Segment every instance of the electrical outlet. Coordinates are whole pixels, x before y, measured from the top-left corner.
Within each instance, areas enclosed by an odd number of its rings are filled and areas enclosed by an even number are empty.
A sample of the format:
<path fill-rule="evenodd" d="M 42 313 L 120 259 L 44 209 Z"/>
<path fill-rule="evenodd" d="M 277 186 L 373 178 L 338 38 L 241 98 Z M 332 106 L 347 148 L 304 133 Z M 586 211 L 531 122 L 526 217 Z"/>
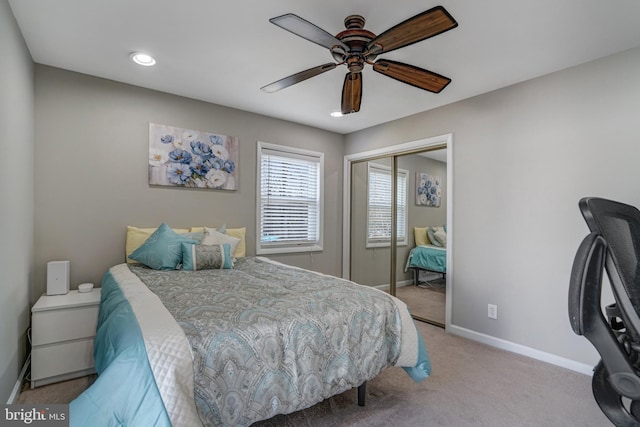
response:
<path fill-rule="evenodd" d="M 497 305 L 493 304 L 488 304 L 488 317 L 493 319 L 497 319 Z"/>

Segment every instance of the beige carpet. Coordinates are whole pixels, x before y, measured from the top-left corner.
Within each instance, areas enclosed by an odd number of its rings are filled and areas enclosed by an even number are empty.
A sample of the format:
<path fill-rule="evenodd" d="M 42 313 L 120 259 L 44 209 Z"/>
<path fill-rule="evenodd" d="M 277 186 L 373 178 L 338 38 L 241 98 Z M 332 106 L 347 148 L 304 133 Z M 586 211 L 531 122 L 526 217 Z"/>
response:
<path fill-rule="evenodd" d="M 25 383 L 15 403 L 18 404 L 63 404 L 68 403 L 74 399 L 84 391 L 88 387 L 92 384 L 96 377 L 96 374 L 75 379 L 39 387 L 31 390 L 29 383 Z"/>
<path fill-rule="evenodd" d="M 472 426 L 511 427 L 528 426 L 535 427 L 546 426 L 555 427 L 564 426 L 599 427 L 612 425 L 600 411 L 591 394 L 590 377 L 561 368 L 454 336 L 435 326 L 416 322 L 430 353 L 433 369 L 432 375 L 420 384 L 414 383 L 401 368 L 390 368 L 368 383 L 367 405 L 363 408 L 357 406 L 355 389 L 329 399 L 305 410 L 257 423 L 253 426 L 327 427 L 332 426 L 438 426 L 457 427 Z M 91 381 L 90 377 L 25 391 L 20 396 L 21 402 L 40 403 L 69 402 Z"/>

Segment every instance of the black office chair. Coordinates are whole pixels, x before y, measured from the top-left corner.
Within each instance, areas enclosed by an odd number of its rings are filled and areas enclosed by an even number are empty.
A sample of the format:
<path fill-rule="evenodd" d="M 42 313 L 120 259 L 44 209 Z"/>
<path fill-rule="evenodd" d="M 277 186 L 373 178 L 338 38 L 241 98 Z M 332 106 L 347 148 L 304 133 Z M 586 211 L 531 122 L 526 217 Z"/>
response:
<path fill-rule="evenodd" d="M 599 352 L 601 359 L 594 369 L 592 388 L 595 399 L 603 412 L 616 426 L 640 426 L 640 318 L 638 314 L 640 307 L 640 211 L 632 206 L 600 198 L 583 198 L 579 203 L 580 210 L 591 232 L 582 242 L 575 257 L 571 274 L 569 294 L 569 317 L 574 332 L 587 338 Z M 602 270 L 606 270 L 616 303 L 606 306 L 606 319 L 601 307 Z"/>

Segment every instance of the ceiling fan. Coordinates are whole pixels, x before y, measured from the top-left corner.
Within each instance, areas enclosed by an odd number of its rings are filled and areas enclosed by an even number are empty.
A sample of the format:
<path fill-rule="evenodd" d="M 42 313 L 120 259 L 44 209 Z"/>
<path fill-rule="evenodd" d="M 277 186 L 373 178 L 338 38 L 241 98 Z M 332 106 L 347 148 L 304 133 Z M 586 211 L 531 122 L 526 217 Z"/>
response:
<path fill-rule="evenodd" d="M 331 70 L 340 65 L 346 65 L 349 71 L 345 77 L 342 92 L 341 113 L 348 114 L 359 111 L 362 97 L 362 70 L 366 64 L 372 65 L 373 70 L 407 84 L 435 93 L 440 93 L 452 80 L 436 73 L 404 63 L 382 59 L 375 60 L 378 55 L 395 50 L 443 33 L 458 26 L 454 18 L 441 6 L 437 6 L 406 20 L 377 36 L 364 28 L 365 20 L 361 15 L 351 15 L 346 17 L 344 22 L 346 29 L 335 36 L 292 13 L 272 18 L 270 22 L 307 40 L 329 49 L 335 61 L 308 69 L 276 81 L 261 88 L 265 92 L 272 93 Z"/>

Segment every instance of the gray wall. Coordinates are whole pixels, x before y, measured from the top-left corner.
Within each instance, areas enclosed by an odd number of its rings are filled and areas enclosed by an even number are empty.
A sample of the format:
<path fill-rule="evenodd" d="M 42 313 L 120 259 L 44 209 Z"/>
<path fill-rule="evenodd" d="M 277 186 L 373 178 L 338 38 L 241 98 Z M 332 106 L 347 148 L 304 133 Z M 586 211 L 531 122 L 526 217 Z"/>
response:
<path fill-rule="evenodd" d="M 448 196 L 453 212 L 453 287 L 452 325 L 588 364 L 596 363 L 597 354 L 584 338 L 574 335 L 568 322 L 567 307 L 568 280 L 575 251 L 588 230 L 576 206 L 582 196 L 602 196 L 640 206 L 640 167 L 640 127 L 636 124 L 640 113 L 640 48 L 599 60 L 347 136 L 346 154 L 453 132 L 453 183 L 453 193 Z M 498 304 L 498 320 L 487 319 L 487 303 Z"/>
<path fill-rule="evenodd" d="M 209 226 L 247 227 L 247 250 L 250 255 L 255 254 L 256 142 L 261 141 L 325 152 L 325 212 L 324 251 L 319 253 L 275 256 L 280 261 L 330 274 L 341 275 L 341 201 L 343 148 L 343 136 L 329 132 L 224 107 L 45 66 L 36 65 L 36 76 L 35 231 L 35 293 L 45 290 L 46 262 L 53 260 L 71 260 L 71 288 L 88 281 L 98 284 L 107 267 L 124 262 L 125 226 L 153 227 L 164 221 L 172 227 Z M 149 187 L 147 174 L 149 122 L 237 136 L 239 140 L 239 191 L 215 191 Z"/>
<path fill-rule="evenodd" d="M 0 150 L 3 160 L 0 170 L 0 279 L 0 402 L 7 402 L 26 356 L 26 331 L 29 325 L 29 294 L 33 265 L 33 206 L 34 188 L 33 165 L 34 139 L 34 121 L 33 106 L 34 100 L 33 63 L 7 1 L 0 0 L 0 55 L 2 62 L 0 69 Z"/>
<path fill-rule="evenodd" d="M 407 170 L 407 205 L 408 209 L 407 228 L 408 237 L 406 245 L 399 245 L 396 252 L 397 257 L 396 270 L 396 281 L 413 280 L 412 272 L 404 273 L 404 268 L 409 252 L 415 245 L 413 227 L 440 226 L 446 224 L 447 193 L 446 195 L 447 181 L 446 164 L 417 154 L 398 156 L 398 168 Z M 367 162 L 352 163 L 351 199 L 352 197 L 351 214 L 353 219 L 351 226 L 351 279 L 358 283 L 374 286 L 389 284 L 390 258 L 390 249 L 386 247 L 366 248 L 367 182 Z M 417 206 L 415 202 L 416 180 L 415 172 L 426 172 L 441 178 L 442 198 L 440 207 Z M 376 163 L 391 167 L 391 157 L 372 161 Z"/>

